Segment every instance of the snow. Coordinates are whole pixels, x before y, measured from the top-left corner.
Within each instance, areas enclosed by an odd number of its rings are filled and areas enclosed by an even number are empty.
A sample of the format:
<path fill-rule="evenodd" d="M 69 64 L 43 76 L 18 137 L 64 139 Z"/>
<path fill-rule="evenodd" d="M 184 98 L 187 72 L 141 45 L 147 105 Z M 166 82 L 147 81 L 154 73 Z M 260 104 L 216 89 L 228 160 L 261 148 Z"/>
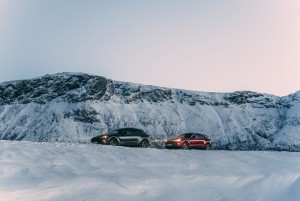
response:
<path fill-rule="evenodd" d="M 178 201 L 202 200 L 223 201 L 247 200 L 272 201 L 281 200 L 298 201 L 300 196 L 300 152 L 237 151 L 227 151 L 177 150 L 170 150 L 150 148 L 147 149 L 86 144 L 70 143 L 61 143 L 0 141 L 0 190 L 1 200 L 8 201 L 24 200 L 29 201 L 62 201 L 81 201 L 85 200 L 90 201 L 98 200 L 105 201 L 162 201 L 169 200 Z"/>
<path fill-rule="evenodd" d="M 114 81 L 103 77 L 79 73 L 61 73 L 53 75 L 47 75 L 38 78 L 0 83 L 0 140 L 22 140 L 40 142 L 88 142 L 91 137 L 119 128 L 128 127 L 133 127 L 142 129 L 154 138 L 169 138 L 185 132 L 198 132 L 206 134 L 213 140 L 215 149 L 244 150 L 273 150 L 300 151 L 300 91 L 285 97 L 281 97 L 253 92 L 245 91 L 229 93 L 210 93 L 166 88 Z"/>

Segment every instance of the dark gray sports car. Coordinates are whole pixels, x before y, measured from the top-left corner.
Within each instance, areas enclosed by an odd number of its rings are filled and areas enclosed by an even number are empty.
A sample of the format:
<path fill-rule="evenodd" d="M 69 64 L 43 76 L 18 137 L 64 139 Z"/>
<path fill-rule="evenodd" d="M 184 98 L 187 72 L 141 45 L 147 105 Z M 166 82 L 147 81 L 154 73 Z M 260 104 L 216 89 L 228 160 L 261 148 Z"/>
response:
<path fill-rule="evenodd" d="M 127 146 L 139 146 L 144 148 L 148 148 L 150 145 L 150 136 L 143 131 L 144 130 L 133 128 L 120 128 L 122 129 L 117 129 L 112 131 L 107 134 L 96 136 L 91 139 L 91 143 L 104 144 L 106 144 L 114 146 L 120 145 Z"/>

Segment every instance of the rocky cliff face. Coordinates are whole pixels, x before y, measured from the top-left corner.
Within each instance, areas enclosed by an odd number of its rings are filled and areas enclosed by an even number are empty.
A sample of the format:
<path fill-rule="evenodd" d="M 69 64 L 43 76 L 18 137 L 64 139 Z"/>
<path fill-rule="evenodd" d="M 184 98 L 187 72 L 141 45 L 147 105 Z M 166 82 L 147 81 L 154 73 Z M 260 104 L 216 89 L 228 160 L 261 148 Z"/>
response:
<path fill-rule="evenodd" d="M 205 133 L 213 139 L 215 149 L 264 150 L 285 150 L 300 151 L 300 92 L 285 97 L 281 97 L 245 91 L 230 93 L 209 93 L 172 89 L 113 81 L 103 77 L 76 73 L 62 73 L 54 75 L 48 75 L 30 80 L 12 81 L 0 84 L 0 139 L 13 140 L 52 141 L 88 141 L 91 137 L 119 127 L 134 127 L 141 128 L 154 137 L 165 138 L 184 132 L 200 132 Z"/>

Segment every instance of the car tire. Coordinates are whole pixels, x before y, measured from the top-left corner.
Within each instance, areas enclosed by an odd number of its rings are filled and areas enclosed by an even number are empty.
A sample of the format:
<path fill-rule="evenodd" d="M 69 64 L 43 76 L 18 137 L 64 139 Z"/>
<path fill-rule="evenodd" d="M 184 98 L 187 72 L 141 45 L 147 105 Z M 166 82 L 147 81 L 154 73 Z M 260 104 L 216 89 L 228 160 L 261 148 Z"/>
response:
<path fill-rule="evenodd" d="M 148 140 L 142 140 L 141 144 L 139 145 L 143 148 L 147 148 L 151 145 L 150 144 Z"/>
<path fill-rule="evenodd" d="M 205 150 L 211 150 L 212 149 L 212 145 L 209 143 L 208 142 L 205 146 Z"/>
<path fill-rule="evenodd" d="M 182 149 L 186 150 L 189 149 L 189 143 L 187 141 L 183 143 Z"/>
<path fill-rule="evenodd" d="M 112 146 L 117 146 L 118 144 L 118 142 L 116 138 L 113 138 L 109 140 L 108 144 Z"/>

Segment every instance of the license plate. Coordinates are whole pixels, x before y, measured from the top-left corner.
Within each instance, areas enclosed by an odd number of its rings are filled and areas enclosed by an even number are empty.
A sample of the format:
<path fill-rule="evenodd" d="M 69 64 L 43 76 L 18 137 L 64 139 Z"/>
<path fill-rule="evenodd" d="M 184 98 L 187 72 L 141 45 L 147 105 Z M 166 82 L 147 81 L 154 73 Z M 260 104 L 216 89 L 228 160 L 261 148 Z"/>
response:
<path fill-rule="evenodd" d="M 168 146 L 172 146 L 171 142 L 170 144 L 165 144 Z"/>

